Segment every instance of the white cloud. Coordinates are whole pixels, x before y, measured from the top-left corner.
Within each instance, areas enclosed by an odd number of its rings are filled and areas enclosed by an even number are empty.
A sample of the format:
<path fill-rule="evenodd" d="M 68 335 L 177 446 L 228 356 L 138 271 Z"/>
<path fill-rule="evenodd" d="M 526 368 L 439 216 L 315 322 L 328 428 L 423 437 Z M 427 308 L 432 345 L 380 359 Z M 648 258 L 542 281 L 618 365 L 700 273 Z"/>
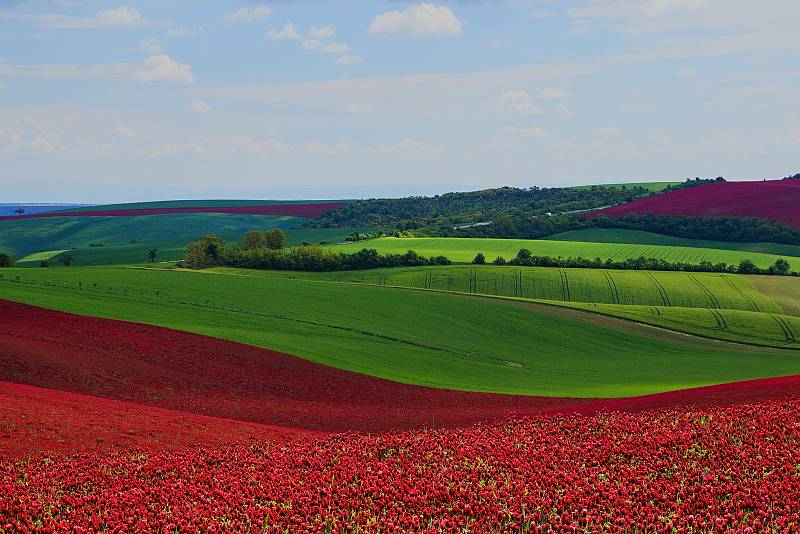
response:
<path fill-rule="evenodd" d="M 191 111 L 198 112 L 202 113 L 210 111 L 210 107 L 205 101 L 197 99 L 193 99 L 189 104 L 189 108 Z"/>
<path fill-rule="evenodd" d="M 390 154 L 430 154 L 442 151 L 441 147 L 435 145 L 424 143 L 414 139 L 403 139 L 396 143 L 382 144 L 377 145 L 377 148 L 380 152 Z"/>
<path fill-rule="evenodd" d="M 280 30 L 269 30 L 266 35 L 267 39 L 274 40 L 299 40 L 301 36 L 296 27 L 293 23 L 288 23 Z"/>
<path fill-rule="evenodd" d="M 520 128 L 518 131 L 520 136 L 526 137 L 544 138 L 546 135 L 545 131 L 540 127 L 533 126 L 531 127 Z"/>
<path fill-rule="evenodd" d="M 363 62 L 363 57 L 359 55 L 343 55 L 336 59 L 336 64 L 345 65 L 352 65 L 357 64 Z"/>
<path fill-rule="evenodd" d="M 677 76 L 683 78 L 692 78 L 697 76 L 697 72 L 694 68 L 686 67 L 681 69 L 677 72 Z"/>
<path fill-rule="evenodd" d="M 542 138 L 546 137 L 546 133 L 545 130 L 538 126 L 520 127 L 509 125 L 502 128 L 502 133 L 506 135 L 525 137 Z"/>
<path fill-rule="evenodd" d="M 618 128 L 614 127 L 601 127 L 596 130 L 596 134 L 600 136 L 607 137 L 612 137 L 617 136 L 621 134 L 621 132 Z"/>
<path fill-rule="evenodd" d="M 254 8 L 243 8 L 228 14 L 221 18 L 227 23 L 231 24 L 264 20 L 272 14 L 272 10 L 267 6 L 258 6 Z"/>
<path fill-rule="evenodd" d="M 535 97 L 543 99 L 561 99 L 569 97 L 569 93 L 563 89 L 555 88 L 545 88 L 535 91 Z"/>
<path fill-rule="evenodd" d="M 346 43 L 322 41 L 314 39 L 304 40 L 302 44 L 303 49 L 315 51 L 326 54 L 337 54 L 346 52 L 350 50 L 350 47 Z"/>
<path fill-rule="evenodd" d="M 180 64 L 169 56 L 165 54 L 161 54 L 148 57 L 144 60 L 145 68 L 137 71 L 133 74 L 135 79 L 142 82 L 156 82 L 160 81 L 175 82 L 190 84 L 194 83 L 190 65 Z"/>
<path fill-rule="evenodd" d="M 355 104 L 349 104 L 347 108 L 348 112 L 356 116 L 360 116 L 367 115 L 370 111 L 368 107 L 366 106 Z"/>
<path fill-rule="evenodd" d="M 114 133 L 119 136 L 129 140 L 138 139 L 140 135 L 138 131 L 132 128 L 123 125 L 119 125 L 114 128 Z"/>
<path fill-rule="evenodd" d="M 556 110 L 561 116 L 568 117 L 573 117 L 575 116 L 575 112 L 573 112 L 570 108 L 563 104 L 559 104 L 556 108 Z"/>
<path fill-rule="evenodd" d="M 534 103 L 530 95 L 525 90 L 518 90 L 516 91 L 508 91 L 500 95 L 498 99 L 498 106 L 501 112 L 505 113 L 514 112 L 522 114 L 537 115 L 544 113 L 543 109 Z"/>
<path fill-rule="evenodd" d="M 14 14 L 0 11 L 0 18 L 9 18 L 34 22 L 37 27 L 51 29 L 87 29 L 110 28 L 130 28 L 151 26 L 157 23 L 153 20 L 142 17 L 137 9 L 126 6 L 122 6 L 118 8 L 98 11 L 93 17 L 78 17 L 52 13 L 44 14 Z"/>
<path fill-rule="evenodd" d="M 139 49 L 143 51 L 154 53 L 160 53 L 163 49 L 161 44 L 158 38 L 147 38 L 139 41 Z"/>
<path fill-rule="evenodd" d="M 326 25 L 328 26 L 321 27 L 313 26 L 309 31 L 308 38 L 316 40 L 322 40 L 330 38 L 335 35 L 335 25 Z"/>
<path fill-rule="evenodd" d="M 446 35 L 462 35 L 462 24 L 449 7 L 424 3 L 411 5 L 402 11 L 393 10 L 374 17 L 369 28 L 369 34 L 376 35 L 421 36 Z"/>

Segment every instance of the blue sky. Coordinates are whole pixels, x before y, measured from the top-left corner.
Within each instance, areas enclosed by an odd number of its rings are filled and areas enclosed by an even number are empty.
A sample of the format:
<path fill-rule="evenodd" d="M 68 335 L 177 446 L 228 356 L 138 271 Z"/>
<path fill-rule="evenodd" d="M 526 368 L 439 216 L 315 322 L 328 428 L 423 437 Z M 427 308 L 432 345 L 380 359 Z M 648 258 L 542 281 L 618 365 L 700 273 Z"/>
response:
<path fill-rule="evenodd" d="M 172 198 L 307 198 L 387 196 L 512 185 L 520 186 L 667 180 L 723 175 L 732 179 L 779 177 L 800 171 L 800 3 L 795 0 L 676 0 L 474 1 L 428 3 L 347 1 L 162 1 L 126 2 L 0 0 L 0 201 L 102 202 Z"/>

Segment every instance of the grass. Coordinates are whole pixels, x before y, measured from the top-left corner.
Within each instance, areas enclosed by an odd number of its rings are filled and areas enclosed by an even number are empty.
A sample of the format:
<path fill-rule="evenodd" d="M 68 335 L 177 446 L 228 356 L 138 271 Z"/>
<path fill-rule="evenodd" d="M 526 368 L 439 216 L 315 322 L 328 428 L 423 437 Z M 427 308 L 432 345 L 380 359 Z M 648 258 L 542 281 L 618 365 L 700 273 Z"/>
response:
<path fill-rule="evenodd" d="M 18 260 L 17 263 L 38 263 L 45 260 L 50 260 L 55 257 L 67 251 L 65 250 L 54 250 L 52 251 L 46 251 L 30 254 Z"/>
<path fill-rule="evenodd" d="M 323 273 L 244 270 L 229 268 L 215 268 L 215 272 L 289 277 L 340 282 L 363 283 L 384 286 L 395 286 L 552 301 L 729 309 L 775 313 L 783 313 L 782 309 L 769 298 L 757 290 L 747 277 L 731 274 L 608 270 L 604 269 L 562 269 L 537 267 L 483 266 L 452 265 L 420 268 L 399 268 Z M 796 285 L 800 285 L 800 280 L 792 279 Z"/>
<path fill-rule="evenodd" d="M 767 296 L 781 308 L 785 314 L 800 316 L 800 279 L 792 277 L 792 278 L 769 276 L 751 276 L 750 279 L 754 286 L 763 294 Z"/>
<path fill-rule="evenodd" d="M 716 263 L 738 264 L 742 259 L 750 259 L 760 267 L 769 267 L 780 257 L 784 257 L 796 267 L 800 267 L 800 257 L 781 256 L 756 252 L 675 246 L 609 243 L 599 243 L 545 240 L 466 238 L 394 238 L 390 237 L 336 246 L 336 249 L 351 252 L 365 248 L 373 248 L 382 253 L 403 253 L 411 249 L 424 256 L 432 256 L 443 255 L 455 262 L 469 263 L 478 252 L 483 252 L 489 262 L 498 256 L 503 256 L 507 260 L 515 256 L 520 248 L 530 249 L 534 255 L 558 257 L 581 257 L 621 260 L 643 256 L 650 258 L 662 258 L 671 262 L 683 262 L 695 264 L 705 261 Z"/>
<path fill-rule="evenodd" d="M 768 295 L 759 291 L 751 277 L 731 274 L 540 268 L 536 267 L 454 266 L 445 267 L 403 268 L 328 273 L 282 272 L 216 268 L 215 272 L 253 276 L 289 277 L 321 281 L 357 283 L 498 296 L 531 300 L 586 310 L 705 337 L 755 345 L 800 349 L 800 318 L 785 316 L 788 312 Z M 787 295 L 794 295 L 796 305 L 800 305 L 800 278 L 780 278 L 788 283 L 777 290 Z M 789 334 L 785 333 L 778 321 L 784 321 Z"/>
<path fill-rule="evenodd" d="M 800 246 L 776 243 L 745 243 L 691 239 L 635 230 L 594 228 L 590 229 L 569 231 L 549 236 L 547 240 L 602 243 L 621 243 L 651 245 L 688 247 L 755 252 L 796 257 L 800 257 Z"/>
<path fill-rule="evenodd" d="M 582 303 L 567 303 L 570 307 L 593 311 L 638 322 L 666 328 L 704 337 L 754 345 L 800 349 L 800 317 L 769 313 L 723 309 L 625 305 Z"/>
<path fill-rule="evenodd" d="M 465 390 L 560 396 L 599 397 L 629 396 L 740 380 L 800 373 L 800 357 L 790 352 L 724 345 L 670 334 L 652 335 L 598 324 L 575 317 L 529 308 L 524 304 L 440 293 L 264 276 L 233 276 L 211 273 L 122 268 L 72 268 L 54 269 L 5 269 L 0 284 L 0 297 L 75 313 L 155 324 L 284 351 L 320 363 L 401 382 Z"/>

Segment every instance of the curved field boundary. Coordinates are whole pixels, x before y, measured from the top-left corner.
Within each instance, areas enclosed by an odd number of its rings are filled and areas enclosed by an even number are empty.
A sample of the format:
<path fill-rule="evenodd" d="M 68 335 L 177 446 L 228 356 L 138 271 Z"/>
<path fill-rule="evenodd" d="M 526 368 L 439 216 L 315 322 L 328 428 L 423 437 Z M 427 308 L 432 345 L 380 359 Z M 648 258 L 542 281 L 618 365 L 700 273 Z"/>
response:
<path fill-rule="evenodd" d="M 347 204 L 342 202 L 332 202 L 328 203 L 263 205 L 243 206 L 177 207 L 169 207 L 105 210 L 93 210 L 61 212 L 50 212 L 16 216 L 1 216 L 0 220 L 11 220 L 37 218 L 70 217 L 91 217 L 98 216 L 109 217 L 177 214 L 212 213 L 221 213 L 245 215 L 272 215 L 314 218 L 332 210 L 339 208 Z"/>
<path fill-rule="evenodd" d="M 279 352 L 165 328 L 121 321 L 80 316 L 0 300 L 0 380 L 197 414 L 286 427 L 333 432 L 355 430 L 374 432 L 398 428 L 447 427 L 499 419 L 512 415 L 525 415 L 588 402 L 584 400 L 466 392 L 403 384 L 333 368 Z"/>
<path fill-rule="evenodd" d="M 0 431 L 5 438 L 0 446 L 0 456 L 18 457 L 29 452 L 93 451 L 132 448 L 176 448 L 269 440 L 273 442 L 310 438 L 323 433 L 350 430 L 372 432 L 425 427 L 460 427 L 518 416 L 573 414 L 589 415 L 609 411 L 639 412 L 683 406 L 716 406 L 783 398 L 800 393 L 800 376 L 770 378 L 627 398 L 583 399 L 470 393 L 401 384 L 326 367 L 281 353 L 174 330 L 120 321 L 83 317 L 0 300 L 0 326 L 0 343 Z"/>
<path fill-rule="evenodd" d="M 713 183 L 666 193 L 587 213 L 587 217 L 594 218 L 601 214 L 611 217 L 620 217 L 629 213 L 644 215 L 651 213 L 658 215 L 716 216 L 756 217 L 775 221 L 800 229 L 800 180 L 774 180 L 756 182 L 729 182 Z"/>

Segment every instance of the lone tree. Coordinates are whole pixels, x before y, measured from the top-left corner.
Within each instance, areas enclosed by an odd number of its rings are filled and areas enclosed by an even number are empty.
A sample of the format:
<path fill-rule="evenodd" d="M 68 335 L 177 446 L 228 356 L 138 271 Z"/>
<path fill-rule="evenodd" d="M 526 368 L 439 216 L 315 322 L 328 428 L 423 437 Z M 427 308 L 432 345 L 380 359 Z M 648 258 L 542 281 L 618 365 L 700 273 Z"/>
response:
<path fill-rule="evenodd" d="M 157 249 L 153 248 L 148 251 L 148 262 L 151 263 L 155 263 L 156 258 L 158 253 Z"/>
<path fill-rule="evenodd" d="M 4 252 L 0 252 L 0 268 L 13 267 L 14 263 L 12 258 L 9 254 Z"/>
<path fill-rule="evenodd" d="M 266 244 L 268 248 L 276 250 L 282 249 L 286 242 L 286 235 L 282 229 L 276 228 L 272 228 L 265 233 Z"/>
<path fill-rule="evenodd" d="M 486 263 L 486 259 L 483 253 L 479 252 L 480 253 L 477 253 L 472 262 L 473 264 L 477 264 L 482 265 Z"/>
<path fill-rule="evenodd" d="M 243 249 L 251 249 L 267 247 L 267 239 L 266 234 L 256 230 L 250 230 L 245 233 L 240 242 L 240 247 Z"/>
<path fill-rule="evenodd" d="M 186 252 L 186 261 L 189 266 L 193 268 L 201 268 L 216 265 L 224 252 L 225 244 L 223 240 L 216 235 L 210 234 L 199 240 L 188 244 Z"/>
<path fill-rule="evenodd" d="M 528 260 L 532 258 L 532 254 L 531 251 L 525 248 L 523 248 L 519 250 L 517 255 L 517 259 L 522 260 Z"/>
<path fill-rule="evenodd" d="M 740 263 L 738 267 L 738 273 L 745 274 L 752 274 L 757 273 L 758 269 L 752 261 L 748 259 L 743 259 Z"/>
<path fill-rule="evenodd" d="M 780 275 L 785 275 L 789 274 L 790 270 L 790 265 L 787 260 L 783 259 L 784 258 L 780 258 L 776 260 L 774 265 L 769 268 L 770 272 Z"/>
<path fill-rule="evenodd" d="M 60 258 L 60 261 L 63 266 L 69 266 L 72 264 L 72 260 L 73 258 L 69 252 L 65 252 Z"/>

